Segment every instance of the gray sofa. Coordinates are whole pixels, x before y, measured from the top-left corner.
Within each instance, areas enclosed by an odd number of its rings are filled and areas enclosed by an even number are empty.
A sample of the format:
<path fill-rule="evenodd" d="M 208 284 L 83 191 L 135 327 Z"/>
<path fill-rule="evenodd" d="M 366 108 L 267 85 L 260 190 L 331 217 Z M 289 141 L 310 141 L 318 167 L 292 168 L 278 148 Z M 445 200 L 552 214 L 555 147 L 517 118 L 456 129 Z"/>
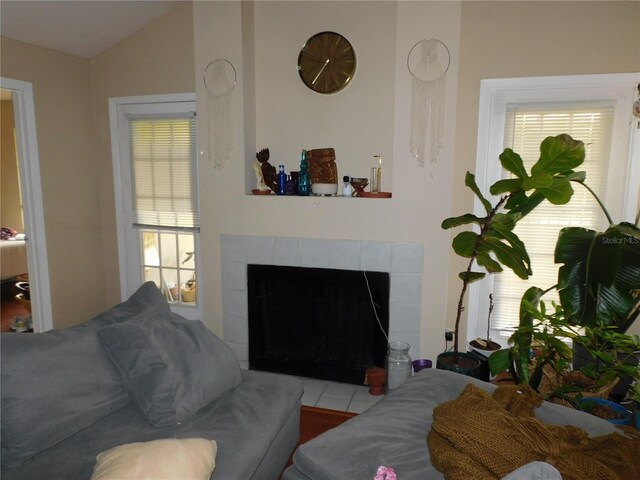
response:
<path fill-rule="evenodd" d="M 495 387 L 479 380 L 443 370 L 425 369 L 366 411 L 339 426 L 300 446 L 293 455 L 293 464 L 284 473 L 282 480 L 373 480 L 380 465 L 393 468 L 399 480 L 413 480 L 444 479 L 443 475 L 432 466 L 426 441 L 433 417 L 433 408 L 443 402 L 458 397 L 468 383 L 472 383 L 487 391 L 492 391 Z M 562 406 L 545 402 L 535 411 L 536 417 L 553 424 L 579 426 L 592 435 L 602 435 L 616 430 L 615 426 L 594 416 Z M 560 478 L 557 470 L 544 462 L 534 462 L 507 476 L 518 480 L 543 478 L 549 480 Z"/>
<path fill-rule="evenodd" d="M 169 438 L 205 438 L 217 441 L 216 467 L 211 478 L 229 480 L 277 480 L 299 438 L 299 422 L 302 385 L 296 378 L 262 372 L 242 371 L 232 351 L 199 321 L 190 321 L 171 313 L 168 305 L 153 283 L 146 283 L 128 300 L 80 325 L 38 334 L 1 334 L 1 451 L 3 480 L 22 479 L 90 479 L 99 453 L 122 444 Z"/>

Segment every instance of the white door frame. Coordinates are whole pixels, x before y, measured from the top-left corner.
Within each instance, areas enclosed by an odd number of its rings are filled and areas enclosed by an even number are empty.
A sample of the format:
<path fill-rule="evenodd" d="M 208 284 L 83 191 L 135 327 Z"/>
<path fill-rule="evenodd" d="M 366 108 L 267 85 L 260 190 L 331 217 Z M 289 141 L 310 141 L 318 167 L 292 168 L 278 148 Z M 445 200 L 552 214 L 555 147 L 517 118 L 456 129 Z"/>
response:
<path fill-rule="evenodd" d="M 27 237 L 27 256 L 34 332 L 43 332 L 53 328 L 53 324 L 50 285 L 42 194 L 33 91 L 32 83 L 0 77 L 0 87 L 11 91 L 14 110 L 16 146 L 19 168 L 25 230 Z"/>

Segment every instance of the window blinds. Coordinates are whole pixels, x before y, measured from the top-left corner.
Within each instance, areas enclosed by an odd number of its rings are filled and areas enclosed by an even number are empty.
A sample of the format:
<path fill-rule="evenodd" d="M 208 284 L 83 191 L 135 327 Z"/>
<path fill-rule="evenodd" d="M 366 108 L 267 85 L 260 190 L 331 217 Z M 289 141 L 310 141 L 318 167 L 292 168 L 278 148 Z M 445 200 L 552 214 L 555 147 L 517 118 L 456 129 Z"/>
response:
<path fill-rule="evenodd" d="M 578 171 L 586 171 L 586 182 L 603 200 L 606 193 L 607 176 L 611 143 L 614 107 L 606 104 L 594 105 L 575 104 L 569 105 L 562 104 L 508 106 L 505 127 L 505 144 L 521 155 L 528 171 L 540 156 L 540 144 L 546 137 L 566 133 L 585 143 L 586 159 Z M 574 194 L 569 204 L 556 206 L 545 201 L 516 224 L 515 231 L 525 244 L 531 259 L 532 276 L 526 282 L 519 278 L 508 269 L 501 273 L 493 276 L 493 296 L 494 308 L 491 319 L 492 330 L 504 330 L 517 325 L 519 320 L 519 304 L 524 293 L 531 285 L 546 289 L 556 284 L 558 267 L 552 259 L 559 230 L 567 226 L 579 226 L 592 229 L 601 229 L 605 218 L 597 203 L 586 189 L 574 183 Z M 550 291 L 543 299 L 549 306 L 551 300 L 558 300 Z"/>
<path fill-rule="evenodd" d="M 133 222 L 134 226 L 179 229 L 198 231 L 200 225 L 198 204 L 196 126 L 195 115 L 187 117 L 168 118 L 128 117 L 128 126 L 132 168 Z"/>

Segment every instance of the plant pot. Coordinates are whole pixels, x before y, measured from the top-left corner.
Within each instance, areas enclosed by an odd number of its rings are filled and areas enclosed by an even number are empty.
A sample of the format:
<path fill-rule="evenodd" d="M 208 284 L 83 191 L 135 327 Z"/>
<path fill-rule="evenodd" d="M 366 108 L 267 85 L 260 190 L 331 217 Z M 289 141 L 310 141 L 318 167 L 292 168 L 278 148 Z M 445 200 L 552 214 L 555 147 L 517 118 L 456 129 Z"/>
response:
<path fill-rule="evenodd" d="M 481 378 L 481 365 L 480 360 L 468 353 L 444 352 L 437 356 L 436 368 L 445 370 L 452 371 L 476 378 Z"/>
<path fill-rule="evenodd" d="M 422 370 L 427 368 L 431 368 L 432 366 L 432 361 L 428 359 L 417 359 L 412 362 L 412 364 L 414 373 L 417 373 Z"/>
<path fill-rule="evenodd" d="M 616 425 L 631 425 L 631 415 L 629 411 L 621 405 L 606 399 L 591 397 L 585 397 L 578 402 L 578 408 L 581 410 L 603 419 Z"/>
<path fill-rule="evenodd" d="M 367 380 L 369 387 L 369 394 L 376 396 L 384 394 L 384 388 L 386 376 L 386 372 L 385 369 L 378 367 L 371 367 L 366 370 Z"/>
<path fill-rule="evenodd" d="M 473 350 L 479 353 L 487 358 L 495 351 L 501 350 L 502 346 L 496 342 L 490 341 L 485 345 L 481 345 L 477 340 L 473 340 L 469 342 L 469 347 Z M 485 342 L 487 340 L 479 339 Z"/>
<path fill-rule="evenodd" d="M 579 344 L 573 344 L 573 351 L 574 357 L 573 364 L 573 368 L 577 369 L 591 366 L 595 363 L 586 350 L 585 347 Z M 622 376 L 619 381 L 615 385 L 610 393 L 611 397 L 614 401 L 622 401 L 633 380 L 630 376 Z M 636 354 L 636 356 L 623 353 L 619 353 L 617 357 L 618 361 L 627 364 L 638 364 L 640 360 Z"/>

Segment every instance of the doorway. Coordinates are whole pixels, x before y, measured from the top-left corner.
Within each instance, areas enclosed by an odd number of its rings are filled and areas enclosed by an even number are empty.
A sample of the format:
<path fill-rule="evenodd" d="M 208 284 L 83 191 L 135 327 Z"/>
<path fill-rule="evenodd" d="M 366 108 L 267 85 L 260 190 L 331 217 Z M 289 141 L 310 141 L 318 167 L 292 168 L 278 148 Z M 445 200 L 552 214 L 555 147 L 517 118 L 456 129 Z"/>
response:
<path fill-rule="evenodd" d="M 15 140 L 19 174 L 20 191 L 22 202 L 27 261 L 29 276 L 30 304 L 32 315 L 34 332 L 42 332 L 52 329 L 53 325 L 46 241 L 39 162 L 33 91 L 31 83 L 0 77 L 0 88 L 10 94 L 13 105 L 15 128 Z"/>

